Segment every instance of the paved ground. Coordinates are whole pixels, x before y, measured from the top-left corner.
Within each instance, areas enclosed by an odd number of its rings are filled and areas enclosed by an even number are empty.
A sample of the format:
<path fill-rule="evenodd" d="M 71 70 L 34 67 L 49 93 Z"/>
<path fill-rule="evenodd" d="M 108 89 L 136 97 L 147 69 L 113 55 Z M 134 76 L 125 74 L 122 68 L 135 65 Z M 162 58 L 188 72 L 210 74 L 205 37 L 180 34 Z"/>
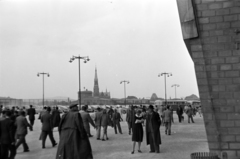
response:
<path fill-rule="evenodd" d="M 184 123 L 178 123 L 175 114 L 174 119 L 175 122 L 172 126 L 172 135 L 168 136 L 164 134 L 164 127 L 160 127 L 162 140 L 162 144 L 160 147 L 160 154 L 149 153 L 149 148 L 146 144 L 145 135 L 141 148 L 143 153 L 134 152 L 136 154 L 131 154 L 132 149 L 132 145 L 131 136 L 127 134 L 127 126 L 126 122 L 121 122 L 123 134 L 114 134 L 113 128 L 108 128 L 108 135 L 110 140 L 106 141 L 102 141 L 96 140 L 95 135 L 95 131 L 92 127 L 91 131 L 94 136 L 90 140 L 92 146 L 94 159 L 158 159 L 190 159 L 190 154 L 194 152 L 208 152 L 208 148 L 207 143 L 205 129 L 203 123 L 203 119 L 198 116 L 198 115 L 194 118 L 195 122 L 194 124 L 188 124 L 186 120 L 186 115 Z M 54 159 L 57 151 L 57 146 L 53 148 L 52 147 L 48 138 L 46 144 L 46 149 L 41 149 L 41 144 L 40 140 L 38 140 L 40 132 L 41 126 L 40 122 L 37 120 L 34 126 L 34 131 L 30 132 L 27 137 L 27 142 L 30 148 L 30 152 L 24 154 L 22 147 L 19 147 L 16 159 Z M 54 136 L 57 142 L 59 141 L 58 133 L 55 128 L 54 132 Z"/>

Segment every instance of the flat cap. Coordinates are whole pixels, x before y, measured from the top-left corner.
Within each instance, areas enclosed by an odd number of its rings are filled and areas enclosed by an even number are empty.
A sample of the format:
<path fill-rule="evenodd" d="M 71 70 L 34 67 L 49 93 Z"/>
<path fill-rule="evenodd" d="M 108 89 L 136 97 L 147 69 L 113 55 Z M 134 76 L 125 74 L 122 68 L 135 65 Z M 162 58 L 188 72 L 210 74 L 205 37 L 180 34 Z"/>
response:
<path fill-rule="evenodd" d="M 153 105 L 149 105 L 148 109 L 149 108 L 150 109 L 154 109 Z"/>

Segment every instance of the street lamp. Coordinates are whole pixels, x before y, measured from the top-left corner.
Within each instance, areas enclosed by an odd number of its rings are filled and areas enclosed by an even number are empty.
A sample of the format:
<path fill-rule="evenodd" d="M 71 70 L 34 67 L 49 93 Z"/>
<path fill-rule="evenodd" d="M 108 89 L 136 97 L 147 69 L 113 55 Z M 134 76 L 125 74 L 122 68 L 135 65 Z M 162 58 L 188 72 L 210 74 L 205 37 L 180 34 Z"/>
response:
<path fill-rule="evenodd" d="M 69 63 L 70 61 L 70 63 L 74 61 L 76 59 L 78 59 L 79 67 L 79 86 L 78 99 L 79 109 L 81 109 L 81 85 L 80 70 L 80 59 L 84 60 L 84 63 L 88 63 L 86 62 L 90 60 L 88 56 L 82 57 L 80 55 L 78 56 L 74 56 L 71 58 L 70 59 Z"/>
<path fill-rule="evenodd" d="M 170 87 L 175 87 L 175 99 L 177 99 L 176 87 L 180 87 L 180 85 L 176 84 L 175 84 Z"/>
<path fill-rule="evenodd" d="M 165 72 L 160 74 L 159 73 L 158 77 L 163 76 L 164 76 L 165 86 L 165 107 L 167 104 L 167 97 L 166 84 L 166 75 L 168 77 L 172 76 L 172 73 L 167 73 Z"/>
<path fill-rule="evenodd" d="M 125 108 L 126 106 L 126 83 L 129 84 L 131 82 L 124 80 L 120 82 L 120 84 L 124 83 L 124 89 L 125 103 Z"/>
<path fill-rule="evenodd" d="M 50 77 L 50 74 L 49 73 L 41 72 L 43 73 L 38 73 L 37 76 L 39 77 L 41 74 L 43 77 L 43 108 L 44 106 L 44 75 L 47 75 L 47 77 Z"/>

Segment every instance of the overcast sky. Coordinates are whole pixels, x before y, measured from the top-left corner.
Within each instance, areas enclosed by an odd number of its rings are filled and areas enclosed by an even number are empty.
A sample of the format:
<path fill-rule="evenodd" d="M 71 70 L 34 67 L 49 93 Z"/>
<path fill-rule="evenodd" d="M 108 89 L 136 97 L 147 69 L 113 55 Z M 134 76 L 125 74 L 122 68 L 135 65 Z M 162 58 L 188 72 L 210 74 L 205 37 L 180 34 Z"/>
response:
<path fill-rule="evenodd" d="M 133 95 L 139 98 L 145 98 L 150 97 L 152 93 L 156 93 L 158 97 L 164 97 L 164 77 L 158 77 L 159 73 L 166 72 L 170 72 L 174 75 L 167 79 L 167 96 L 173 98 L 175 93 L 174 88 L 170 85 L 177 84 L 181 85 L 177 90 L 177 97 L 184 97 L 193 94 L 198 95 L 198 91 L 194 69 L 194 65 L 182 39 L 182 37 L 176 0 L 65 0 L 0 0 L 0 96 L 26 99 L 33 98 L 42 98 L 42 78 L 36 76 L 38 72 L 46 72 L 50 73 L 50 77 L 45 77 L 45 97 L 51 97 L 62 96 L 77 99 L 78 83 L 78 62 L 76 59 L 73 63 L 69 63 L 69 60 L 72 55 L 89 56 L 90 61 L 86 64 L 81 61 L 81 88 L 86 88 L 89 90 L 93 90 L 95 66 L 97 67 L 100 91 L 106 91 L 106 89 L 111 92 L 111 97 L 118 98 L 124 97 L 124 89 L 123 84 L 119 84 L 121 80 L 128 80 L 131 82 L 127 86 L 127 95 Z"/>

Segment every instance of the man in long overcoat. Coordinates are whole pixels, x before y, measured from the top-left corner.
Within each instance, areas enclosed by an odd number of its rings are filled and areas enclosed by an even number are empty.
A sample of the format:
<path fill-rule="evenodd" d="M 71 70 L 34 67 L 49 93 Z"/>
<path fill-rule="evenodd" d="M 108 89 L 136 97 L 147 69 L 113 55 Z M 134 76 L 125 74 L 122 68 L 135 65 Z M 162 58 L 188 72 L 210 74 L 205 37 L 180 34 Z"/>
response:
<path fill-rule="evenodd" d="M 119 112 L 117 112 L 117 109 L 114 109 L 113 118 L 113 124 L 114 126 L 115 134 L 117 134 L 117 128 L 120 134 L 122 134 L 121 125 L 120 126 L 120 121 L 124 121 L 123 120 Z"/>
<path fill-rule="evenodd" d="M 56 157 L 56 159 L 93 159 L 92 151 L 88 136 L 84 128 L 81 116 L 78 111 L 78 106 L 77 104 L 69 105 L 70 111 L 63 115 L 63 116 L 60 122 L 59 129 L 60 137 L 60 141 L 57 152 Z"/>
<path fill-rule="evenodd" d="M 151 144 L 150 145 L 150 153 L 154 152 L 159 153 L 160 153 L 160 148 L 159 146 L 161 143 L 160 129 L 161 121 L 158 113 L 153 111 L 154 108 L 151 104 L 149 107 L 149 111 L 146 116 L 146 135 L 147 145 Z"/>

